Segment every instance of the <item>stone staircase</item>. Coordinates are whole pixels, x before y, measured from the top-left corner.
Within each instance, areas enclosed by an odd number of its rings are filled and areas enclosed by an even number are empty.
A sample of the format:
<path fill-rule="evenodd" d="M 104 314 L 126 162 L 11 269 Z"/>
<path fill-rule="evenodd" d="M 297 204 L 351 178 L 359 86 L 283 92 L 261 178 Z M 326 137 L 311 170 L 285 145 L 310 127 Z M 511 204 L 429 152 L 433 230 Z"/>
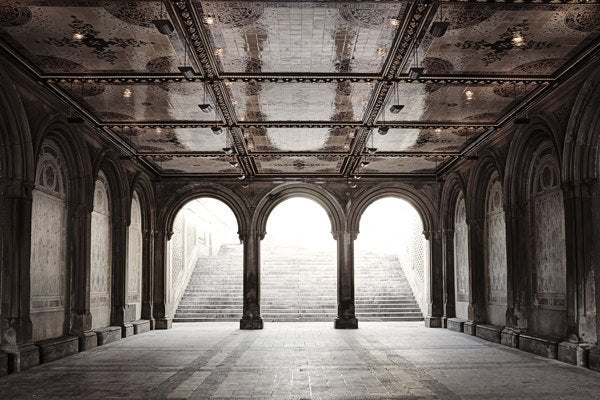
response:
<path fill-rule="evenodd" d="M 335 253 L 278 248 L 271 251 L 263 251 L 261 267 L 261 313 L 264 321 L 333 321 L 337 315 L 337 278 Z M 242 314 L 242 247 L 237 245 L 224 245 L 217 256 L 199 258 L 184 294 L 178 306 L 174 322 L 215 321 L 238 321 Z M 355 264 L 356 294 L 356 309 L 358 321 L 422 321 L 422 315 L 396 257 L 366 254 L 357 259 Z"/>

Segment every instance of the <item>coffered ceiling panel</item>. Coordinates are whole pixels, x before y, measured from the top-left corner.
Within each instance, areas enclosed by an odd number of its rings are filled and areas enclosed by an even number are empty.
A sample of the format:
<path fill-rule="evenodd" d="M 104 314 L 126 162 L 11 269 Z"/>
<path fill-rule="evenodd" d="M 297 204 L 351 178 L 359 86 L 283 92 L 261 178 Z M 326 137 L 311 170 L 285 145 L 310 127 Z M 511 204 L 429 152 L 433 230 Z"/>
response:
<path fill-rule="evenodd" d="M 68 83 L 62 84 L 63 88 L 82 103 L 101 120 L 105 122 L 152 121 L 156 120 L 163 121 L 191 120 L 214 121 L 218 119 L 210 98 L 204 96 L 204 87 L 202 83 L 192 82 L 177 82 L 175 83 L 143 84 L 76 83 L 72 84 Z M 200 111 L 199 104 L 206 102 L 212 105 L 213 110 L 207 113 Z"/>
<path fill-rule="evenodd" d="M 170 38 L 159 33 L 151 22 L 160 16 L 160 1 L 38 1 L 0 0 L 0 5 L 3 9 L 0 18 L 0 36 L 18 50 L 43 72 L 48 73 L 83 72 L 176 72 L 178 64 L 183 63 L 183 46 L 176 32 L 172 33 Z M 165 12 L 162 18 L 169 19 Z"/>
<path fill-rule="evenodd" d="M 396 91 L 392 88 L 387 98 L 384 115 L 380 112 L 379 121 L 394 121 L 426 121 L 460 123 L 472 123 L 493 124 L 506 112 L 539 86 L 538 84 L 498 84 L 476 85 L 423 83 L 399 83 Z M 392 104 L 399 104 L 405 106 L 398 114 L 393 114 L 388 110 Z"/>
<path fill-rule="evenodd" d="M 335 128 L 262 128 L 252 127 L 254 128 L 244 128 L 244 136 L 248 139 L 249 145 L 249 149 L 258 152 L 270 152 L 281 151 L 290 152 L 313 151 L 337 151 L 342 152 L 347 151 L 350 147 L 350 143 L 355 134 L 356 128 L 345 127 Z"/>
<path fill-rule="evenodd" d="M 198 156 L 190 156 L 163 155 L 159 156 L 148 156 L 147 158 L 157 164 L 164 172 L 171 173 L 213 174 L 240 174 L 240 169 L 232 167 L 230 163 L 235 158 L 223 156 L 222 157 Z"/>
<path fill-rule="evenodd" d="M 304 174 L 308 173 L 315 174 L 336 174 L 340 173 L 340 169 L 343 161 L 343 157 L 329 156 L 307 156 L 299 157 L 261 156 L 257 158 L 257 163 L 260 173 L 271 174 Z"/>
<path fill-rule="evenodd" d="M 225 143 L 225 138 L 224 134 L 216 135 L 208 128 L 146 128 L 134 127 L 116 128 L 111 129 L 124 139 L 128 141 L 140 152 L 179 152 L 183 151 L 188 152 L 220 152 L 225 147 L 229 147 Z"/>
<path fill-rule="evenodd" d="M 208 31 L 222 69 L 227 72 L 345 72 L 378 73 L 381 69 L 395 34 L 405 13 L 407 3 L 403 2 L 254 2 L 230 2 L 202 1 L 196 3 Z"/>
<path fill-rule="evenodd" d="M 367 174 L 408 174 L 433 173 L 442 160 L 440 157 L 400 157 L 369 157 L 369 165 L 360 168 L 360 173 Z"/>
<path fill-rule="evenodd" d="M 239 119 L 243 121 L 306 121 L 310 120 L 325 121 L 356 121 L 362 118 L 372 90 L 372 85 L 368 83 L 351 83 L 346 81 L 337 83 L 280 83 L 232 82 L 228 85 Z"/>
<path fill-rule="evenodd" d="M 368 147 L 375 147 L 378 151 L 387 152 L 417 151 L 422 152 L 456 152 L 462 149 L 463 146 L 485 131 L 485 128 L 441 128 L 417 129 L 397 129 L 393 128 L 384 136 L 380 135 L 375 132 L 372 134 L 372 138 L 368 142 Z"/>
<path fill-rule="evenodd" d="M 426 74 L 440 74 L 461 73 L 491 75 L 550 75 L 578 53 L 591 42 L 598 39 L 600 31 L 600 9 L 598 5 L 587 4 L 577 5 L 554 4 L 550 5 L 504 4 L 483 4 L 461 3 L 459 4 L 445 4 L 442 9 L 443 18 L 450 23 L 449 28 L 444 37 L 435 38 L 429 32 L 424 36 L 419 49 L 420 58 Z M 441 13 L 438 9 L 438 20 Z"/>

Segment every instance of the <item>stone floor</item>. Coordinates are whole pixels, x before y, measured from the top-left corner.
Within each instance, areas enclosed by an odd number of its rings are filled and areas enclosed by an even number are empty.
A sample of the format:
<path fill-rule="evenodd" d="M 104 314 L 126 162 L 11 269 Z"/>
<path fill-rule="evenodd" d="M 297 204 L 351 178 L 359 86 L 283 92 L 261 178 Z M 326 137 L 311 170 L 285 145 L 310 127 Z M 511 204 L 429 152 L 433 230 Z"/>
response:
<path fill-rule="evenodd" d="M 600 374 L 484 341 L 477 338 L 446 330 L 424 328 L 422 323 L 362 322 L 359 330 L 334 330 L 331 323 L 270 323 L 261 331 L 239 331 L 236 323 L 201 323 L 178 324 L 170 331 L 154 331 L 117 342 L 18 374 L 0 378 L 0 399 L 24 398 L 53 399 L 78 398 L 188 398 L 380 399 L 600 399 Z"/>

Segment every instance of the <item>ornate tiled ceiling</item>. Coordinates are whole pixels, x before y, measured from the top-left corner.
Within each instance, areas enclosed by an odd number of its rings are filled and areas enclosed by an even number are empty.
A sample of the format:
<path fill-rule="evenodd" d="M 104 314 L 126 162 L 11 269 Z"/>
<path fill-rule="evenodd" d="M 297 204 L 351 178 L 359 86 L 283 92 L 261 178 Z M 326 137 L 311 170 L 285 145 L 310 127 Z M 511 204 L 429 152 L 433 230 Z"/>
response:
<path fill-rule="evenodd" d="M 470 147 L 493 136 L 497 129 L 516 115 L 525 115 L 527 106 L 551 90 L 552 83 L 596 54 L 600 45 L 600 8 L 597 1 L 554 3 L 379 1 L 262 1 L 252 2 L 177 0 L 166 1 L 0 0 L 0 40 L 5 53 L 70 103 L 68 114 L 80 114 L 119 139 L 124 153 L 135 156 L 164 175 L 269 176 L 339 176 L 420 175 L 431 176 L 443 166 L 463 156 Z M 442 37 L 432 36 L 430 26 L 441 20 L 450 24 Z M 154 20 L 168 20 L 175 29 L 167 35 L 158 32 Z M 425 69 L 420 77 L 412 80 L 409 74 L 411 66 Z M 191 67 L 194 73 L 185 77 L 178 67 Z M 399 113 L 389 112 L 392 105 L 402 105 Z M 381 126 L 390 128 L 385 136 L 378 133 Z"/>

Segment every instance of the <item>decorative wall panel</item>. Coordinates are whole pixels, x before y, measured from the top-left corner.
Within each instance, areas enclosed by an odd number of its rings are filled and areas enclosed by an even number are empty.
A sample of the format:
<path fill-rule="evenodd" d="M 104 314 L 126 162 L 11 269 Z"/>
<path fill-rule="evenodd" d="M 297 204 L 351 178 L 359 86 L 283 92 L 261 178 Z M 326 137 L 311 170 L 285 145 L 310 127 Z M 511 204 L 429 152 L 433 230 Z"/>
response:
<path fill-rule="evenodd" d="M 462 193 L 457 201 L 455 213 L 454 240 L 454 257 L 455 279 L 456 301 L 465 303 L 469 302 L 469 296 L 470 292 L 469 283 L 469 269 L 468 246 L 468 226 L 466 220 L 466 210 L 465 201 Z M 463 318 L 467 318 L 466 314 L 459 315 L 462 308 L 457 306 L 457 316 Z"/>
<path fill-rule="evenodd" d="M 502 184 L 496 172 L 490 180 L 488 187 L 486 203 L 485 239 L 486 268 L 485 272 L 486 284 L 486 295 L 488 307 L 488 318 L 490 323 L 498 325 L 504 325 L 507 300 L 507 267 L 505 214 L 503 208 L 503 203 Z"/>
<path fill-rule="evenodd" d="M 65 173 L 62 166 L 62 160 L 57 150 L 48 144 L 43 146 L 37 169 L 35 187 L 32 192 L 31 241 L 31 302 L 30 307 L 33 326 L 33 340 L 39 340 L 62 336 L 64 332 L 67 290 L 67 213 Z"/>
<path fill-rule="evenodd" d="M 532 222 L 533 234 L 533 262 L 535 278 L 534 283 L 534 303 L 537 307 L 566 309 L 566 266 L 564 216 L 564 207 L 558 167 L 551 156 L 546 156 L 541 159 L 536 167 L 532 176 L 533 206 Z"/>
<path fill-rule="evenodd" d="M 183 234 L 184 224 L 183 213 L 180 211 L 175 219 L 173 227 L 173 234 L 170 239 L 171 249 L 171 280 L 174 284 L 179 279 L 184 267 L 184 238 Z"/>
<path fill-rule="evenodd" d="M 138 194 L 134 191 L 131 207 L 131 222 L 128 228 L 128 250 L 127 273 L 127 302 L 135 307 L 136 320 L 141 318 L 141 296 L 142 274 L 142 252 L 143 248 L 142 227 L 142 219 L 141 206 Z"/>
<path fill-rule="evenodd" d="M 104 174 L 100 172 L 95 183 L 94 198 L 94 206 L 92 214 L 91 229 L 91 260 L 90 283 L 90 303 L 92 318 L 92 328 L 98 328 L 110 325 L 111 319 L 112 261 L 112 235 L 110 201 L 110 194 L 107 180 Z"/>

